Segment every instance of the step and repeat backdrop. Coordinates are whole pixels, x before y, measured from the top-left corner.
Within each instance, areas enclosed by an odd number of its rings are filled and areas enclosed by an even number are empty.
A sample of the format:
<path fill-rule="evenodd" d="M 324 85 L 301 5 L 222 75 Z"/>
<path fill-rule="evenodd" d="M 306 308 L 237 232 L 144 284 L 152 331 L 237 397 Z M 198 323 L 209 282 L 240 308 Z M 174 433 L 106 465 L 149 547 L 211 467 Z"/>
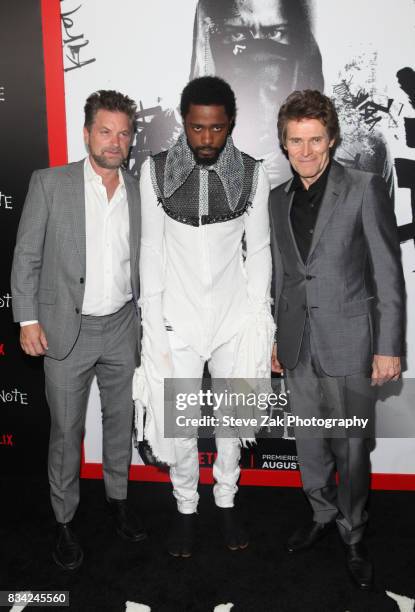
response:
<path fill-rule="evenodd" d="M 254 156 L 263 158 L 273 187 L 288 178 L 291 172 L 277 145 L 276 114 L 280 103 L 294 89 L 317 88 L 334 98 L 340 115 L 343 140 L 335 155 L 345 165 L 383 174 L 393 198 L 400 231 L 408 297 L 408 313 L 413 312 L 415 304 L 414 284 L 415 140 L 415 78 L 414 47 L 415 5 L 413 0 L 400 0 L 393 5 L 388 1 L 355 0 L 331 2 L 324 0 L 176 0 L 123 0 L 115 10 L 111 0 L 62 0 L 61 5 L 63 31 L 68 144 L 69 160 L 77 160 L 85 154 L 82 142 L 82 103 L 91 91 L 101 88 L 117 89 L 135 98 L 140 109 L 138 133 L 131 154 L 130 169 L 138 175 L 145 156 L 169 147 L 181 131 L 181 122 L 178 107 L 181 90 L 190 78 L 206 74 L 217 74 L 230 82 L 237 96 L 238 112 L 234 137 L 237 146 Z M 415 370 L 415 332 L 412 316 L 408 316 L 408 360 L 404 383 L 393 394 L 381 399 L 378 406 L 379 420 L 395 415 L 413 422 L 414 390 L 411 379 Z M 415 473 L 415 440 L 409 437 L 404 439 L 378 439 L 372 454 L 373 471 L 384 473 Z M 255 449 L 244 454 L 244 467 L 276 471 L 297 470 L 297 460 L 294 441 L 264 438 Z M 85 444 L 85 461 L 100 462 L 101 444 L 98 392 L 94 387 L 88 414 Z M 211 465 L 214 449 L 206 441 L 201 441 L 201 466 Z M 135 453 L 134 462 L 142 461 Z"/>
<path fill-rule="evenodd" d="M 0 251 L 1 262 L 0 269 L 0 474 L 15 474 L 43 470 L 46 462 L 49 433 L 49 415 L 43 389 L 43 371 L 41 361 L 24 357 L 18 342 L 18 327 L 12 323 L 12 299 L 10 291 L 10 270 L 17 228 L 31 173 L 35 168 L 47 167 L 49 163 L 47 134 L 42 32 L 40 2 L 17 3 L 13 0 L 2 0 L 0 4 L 0 104 L 0 226 L 1 230 Z"/>
<path fill-rule="evenodd" d="M 415 332 L 412 313 L 415 306 L 415 57 L 414 50 L 415 2 L 411 0 L 386 1 L 356 0 L 221 0 L 123 0 L 116 4 L 111 0 L 60 0 L 68 150 L 69 162 L 85 157 L 82 135 L 84 101 L 93 90 L 116 89 L 135 99 L 139 107 L 138 129 L 129 160 L 129 167 L 138 177 L 142 163 L 148 155 L 170 147 L 182 129 L 178 105 L 181 91 L 189 78 L 215 73 L 230 82 L 237 96 L 238 112 L 234 137 L 237 147 L 263 160 L 273 187 L 290 177 L 290 169 L 277 144 L 276 115 L 280 104 L 293 89 L 318 88 L 335 100 L 342 126 L 342 141 L 336 152 L 337 159 L 347 166 L 380 173 L 385 178 L 392 196 L 399 227 L 407 291 L 407 362 L 403 381 L 379 399 L 376 416 L 390 437 L 377 438 L 372 454 L 372 472 L 388 474 L 415 474 L 415 389 L 412 383 L 415 373 Z M 0 453 L 7 458 L 1 470 L 10 471 L 33 460 L 32 466 L 43 464 L 46 454 L 48 419 L 43 395 L 41 365 L 20 356 L 16 330 L 11 323 L 11 301 L 8 277 L 15 232 L 31 169 L 48 165 L 46 138 L 39 6 L 33 1 L 30 11 L 13 8 L 15 22 L 7 26 L 9 63 L 0 57 L 0 119 L 5 121 L 7 139 L 2 138 L 4 172 L 0 179 L 0 208 L 4 238 L 2 242 L 3 266 L 0 289 L 0 314 L 1 320 L 0 357 L 2 361 Z M 267 431 L 254 449 L 244 452 L 243 466 L 257 470 L 256 482 L 282 482 L 288 473 L 296 475 L 298 467 L 294 440 L 287 431 L 284 439 L 272 439 Z M 98 475 L 101 461 L 101 421 L 98 389 L 92 385 L 86 423 L 83 474 Z M 215 445 L 202 439 L 200 449 L 200 466 L 212 466 Z M 140 466 L 144 460 L 134 450 L 133 465 Z M 394 437 L 392 433 L 406 431 L 408 437 Z M 1 10 L 14 3 L 3 0 Z M 394 420 L 408 425 L 394 428 Z M 29 24 L 25 34 L 20 22 Z"/>

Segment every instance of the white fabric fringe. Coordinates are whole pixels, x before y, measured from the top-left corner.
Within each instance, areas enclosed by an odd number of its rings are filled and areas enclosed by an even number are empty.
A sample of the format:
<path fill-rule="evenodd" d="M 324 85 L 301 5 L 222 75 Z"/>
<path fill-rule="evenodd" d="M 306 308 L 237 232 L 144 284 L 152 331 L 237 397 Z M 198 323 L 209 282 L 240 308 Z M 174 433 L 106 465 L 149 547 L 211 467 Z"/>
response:
<path fill-rule="evenodd" d="M 274 340 L 275 324 L 268 308 L 264 308 L 264 303 L 252 303 L 250 310 L 243 320 L 236 338 L 232 374 L 231 378 L 256 380 L 256 388 L 249 387 L 249 391 L 260 392 L 272 392 L 270 379 L 271 365 L 271 353 Z M 135 407 L 135 424 L 137 441 L 147 440 L 156 459 L 170 466 L 176 462 L 173 438 L 166 438 L 164 434 L 164 382 L 152 369 L 151 361 L 147 359 L 143 349 L 141 366 L 136 369 L 133 379 L 132 390 Z M 254 434 L 249 437 L 241 437 L 241 444 L 245 446 L 256 443 Z"/>

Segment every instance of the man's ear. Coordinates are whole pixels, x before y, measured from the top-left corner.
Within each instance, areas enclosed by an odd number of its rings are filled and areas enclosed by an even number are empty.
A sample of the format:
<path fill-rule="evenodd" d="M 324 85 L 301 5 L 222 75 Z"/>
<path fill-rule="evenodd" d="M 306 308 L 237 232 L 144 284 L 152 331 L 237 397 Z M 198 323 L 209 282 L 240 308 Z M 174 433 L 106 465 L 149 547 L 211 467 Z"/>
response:
<path fill-rule="evenodd" d="M 89 131 L 87 127 L 85 126 L 84 125 L 83 132 L 84 144 L 88 146 L 89 142 Z"/>
<path fill-rule="evenodd" d="M 288 151 L 287 147 L 285 143 L 283 144 L 281 144 L 280 142 L 279 147 L 283 155 L 288 159 Z"/>

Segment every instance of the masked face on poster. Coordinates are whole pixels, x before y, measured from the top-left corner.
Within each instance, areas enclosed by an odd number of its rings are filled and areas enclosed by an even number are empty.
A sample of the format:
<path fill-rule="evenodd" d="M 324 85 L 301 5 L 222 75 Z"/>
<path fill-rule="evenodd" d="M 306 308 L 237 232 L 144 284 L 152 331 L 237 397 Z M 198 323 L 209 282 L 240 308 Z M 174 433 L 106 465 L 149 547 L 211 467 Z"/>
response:
<path fill-rule="evenodd" d="M 312 34 L 308 4 L 304 0 L 208 0 L 200 0 L 196 12 L 194 32 L 191 78 L 207 74 L 217 74 L 229 82 L 235 92 L 238 106 L 238 117 L 234 134 L 237 146 L 256 157 L 263 157 L 276 152 L 278 145 L 276 122 L 279 107 L 288 94 L 296 89 L 315 88 L 322 90 L 324 86 L 319 50 Z"/>

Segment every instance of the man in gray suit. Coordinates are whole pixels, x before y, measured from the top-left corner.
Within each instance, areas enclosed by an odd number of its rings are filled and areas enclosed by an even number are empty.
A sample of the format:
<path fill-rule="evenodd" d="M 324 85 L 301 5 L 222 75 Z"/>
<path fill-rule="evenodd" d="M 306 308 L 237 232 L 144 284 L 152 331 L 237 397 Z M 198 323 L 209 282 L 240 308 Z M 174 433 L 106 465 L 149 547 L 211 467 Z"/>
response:
<path fill-rule="evenodd" d="M 279 111 L 278 130 L 280 144 L 291 164 L 294 177 L 271 192 L 272 243 L 275 275 L 275 316 L 278 324 L 277 341 L 273 353 L 273 371 L 286 370 L 293 413 L 298 417 L 350 418 L 357 415 L 371 417 L 374 406 L 374 386 L 399 377 L 403 350 L 404 284 L 395 216 L 385 183 L 378 175 L 347 169 L 331 158 L 339 137 L 339 128 L 336 111 L 330 99 L 314 89 L 291 93 Z M 369 434 L 362 428 L 351 435 L 341 429 L 329 437 L 324 429 L 303 431 L 299 424 L 296 430 L 297 448 L 304 490 L 313 510 L 313 521 L 295 532 L 288 540 L 288 550 L 292 553 L 311 547 L 335 522 L 345 546 L 347 566 L 355 583 L 361 588 L 368 589 L 372 584 L 372 565 L 362 541 L 367 517 L 366 506 L 369 484 Z M 337 469 L 339 483 L 336 487 L 335 473 Z"/>
<path fill-rule="evenodd" d="M 136 118 L 136 105 L 131 99 L 117 92 L 101 90 L 88 97 L 85 107 L 84 141 L 90 153 L 86 159 L 66 166 L 35 171 L 32 176 L 18 231 L 11 278 L 14 319 L 21 324 L 20 342 L 25 354 L 44 357 L 46 393 L 51 415 L 51 425 L 48 467 L 52 505 L 57 521 L 58 535 L 53 557 L 59 566 L 73 571 L 83 562 L 83 552 L 70 524 L 79 503 L 79 471 L 87 401 L 92 378 L 96 375 L 100 392 L 103 418 L 103 469 L 106 494 L 118 534 L 129 540 L 138 541 L 145 537 L 145 532 L 137 519 L 128 511 L 126 503 L 128 475 L 130 461 L 133 412 L 131 381 L 138 359 L 139 320 L 136 307 L 138 295 L 138 259 L 140 220 L 138 181 L 122 169 L 133 137 Z"/>

